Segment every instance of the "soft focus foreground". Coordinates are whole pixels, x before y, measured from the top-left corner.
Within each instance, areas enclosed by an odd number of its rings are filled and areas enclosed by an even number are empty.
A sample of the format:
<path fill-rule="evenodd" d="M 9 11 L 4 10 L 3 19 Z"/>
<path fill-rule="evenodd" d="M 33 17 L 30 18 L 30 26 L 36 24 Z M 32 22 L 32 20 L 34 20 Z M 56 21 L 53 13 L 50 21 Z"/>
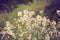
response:
<path fill-rule="evenodd" d="M 43 13 L 43 11 L 41 11 L 36 15 L 36 13 L 34 11 L 24 10 L 23 11 L 20 11 L 17 13 L 18 18 L 14 18 L 14 20 L 12 24 L 10 21 L 6 21 L 6 26 L 4 29 L 1 33 L 3 34 L 6 34 L 6 33 L 13 36 L 12 36 L 14 39 L 11 39 L 11 40 L 59 40 L 60 38 L 59 37 L 60 37 L 59 33 L 60 34 L 60 32 L 57 29 L 58 27 L 60 27 L 60 26 L 58 26 L 54 20 L 51 23 L 50 20 L 44 16 L 42 17 L 41 13 Z M 6 40 L 8 40 L 9 37 L 6 38 Z M 3 40 L 4 36 L 2 37 Z M 60 22 L 59 22 L 60 23 Z M 60 24 L 59 25 L 60 25 Z M 5 40 L 5 39 L 4 40 Z"/>

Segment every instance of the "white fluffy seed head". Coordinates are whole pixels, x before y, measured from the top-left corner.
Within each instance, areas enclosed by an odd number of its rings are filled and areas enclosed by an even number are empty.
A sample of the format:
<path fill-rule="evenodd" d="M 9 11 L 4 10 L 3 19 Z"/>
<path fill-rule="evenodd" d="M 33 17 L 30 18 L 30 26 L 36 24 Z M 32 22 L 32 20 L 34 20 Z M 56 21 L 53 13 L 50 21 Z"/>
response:
<path fill-rule="evenodd" d="M 18 13 L 18 16 L 22 16 L 22 12 L 20 10 Z"/>
<path fill-rule="evenodd" d="M 28 13 L 28 10 L 24 10 L 23 12 L 24 14 Z"/>
<path fill-rule="evenodd" d="M 36 14 L 34 13 L 36 12 L 32 11 L 30 13 L 29 11 L 29 16 L 31 16 L 32 18 L 32 16 Z"/>
<path fill-rule="evenodd" d="M 41 11 L 39 11 L 40 14 L 44 12 L 42 9 Z"/>
<path fill-rule="evenodd" d="M 60 10 L 57 10 L 57 13 L 60 17 Z"/>

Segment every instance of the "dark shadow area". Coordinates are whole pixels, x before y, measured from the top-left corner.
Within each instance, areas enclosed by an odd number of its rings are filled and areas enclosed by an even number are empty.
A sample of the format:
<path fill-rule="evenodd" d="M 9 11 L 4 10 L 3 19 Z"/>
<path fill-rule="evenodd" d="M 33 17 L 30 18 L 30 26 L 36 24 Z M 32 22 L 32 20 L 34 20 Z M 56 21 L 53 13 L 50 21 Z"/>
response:
<path fill-rule="evenodd" d="M 10 11 L 11 13 L 13 9 L 18 7 L 16 6 L 19 4 L 27 4 L 29 2 L 33 3 L 33 0 L 0 0 L 0 13 L 4 13 L 5 9 L 9 14 Z"/>
<path fill-rule="evenodd" d="M 60 17 L 57 13 L 57 12 L 55 11 L 60 10 L 60 0 L 51 0 L 51 4 L 45 7 L 45 15 L 47 18 L 47 15 L 50 20 L 55 20 L 57 23 L 60 22 Z"/>
<path fill-rule="evenodd" d="M 58 26 L 58 22 L 60 22 L 60 17 L 57 13 L 57 10 L 60 10 L 60 0 L 51 0 L 51 3 L 45 7 L 45 11 L 43 12 L 45 12 L 45 16 L 48 18 L 52 21 L 54 21 L 52 20 L 56 21 L 57 25 L 56 23 L 57 26 L 55 27 L 58 29 L 56 29 L 58 32 L 56 33 L 53 33 L 52 38 L 51 36 L 50 40 L 60 40 L 60 35 L 58 33 L 59 31 L 60 32 L 60 28 Z M 59 25 L 60 25 L 60 24 L 59 23 Z M 53 26 L 52 25 L 52 27 L 53 27 Z"/>

